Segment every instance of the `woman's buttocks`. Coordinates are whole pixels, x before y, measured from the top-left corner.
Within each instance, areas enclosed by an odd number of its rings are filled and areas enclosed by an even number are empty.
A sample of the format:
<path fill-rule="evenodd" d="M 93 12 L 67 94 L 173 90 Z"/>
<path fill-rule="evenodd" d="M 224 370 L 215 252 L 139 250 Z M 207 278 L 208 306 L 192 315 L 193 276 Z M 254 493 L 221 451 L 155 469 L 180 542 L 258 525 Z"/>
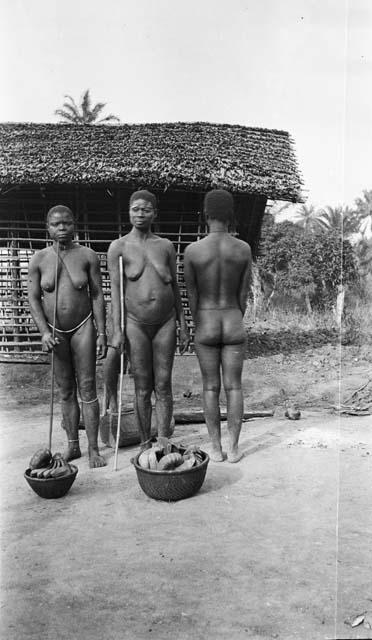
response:
<path fill-rule="evenodd" d="M 237 307 L 214 308 L 208 307 L 198 308 L 196 320 L 196 327 L 195 340 L 200 343 L 208 345 L 239 344 L 244 342 L 246 337 L 241 309 Z"/>

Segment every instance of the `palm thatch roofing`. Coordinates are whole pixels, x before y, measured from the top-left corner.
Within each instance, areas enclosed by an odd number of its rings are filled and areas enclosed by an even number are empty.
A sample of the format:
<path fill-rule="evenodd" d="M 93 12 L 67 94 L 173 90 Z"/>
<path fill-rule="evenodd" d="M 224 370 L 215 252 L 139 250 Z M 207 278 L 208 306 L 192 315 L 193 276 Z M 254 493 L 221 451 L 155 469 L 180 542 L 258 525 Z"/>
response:
<path fill-rule="evenodd" d="M 236 194 L 251 194 L 295 202 L 303 201 L 302 181 L 298 168 L 292 139 L 288 132 L 228 124 L 184 123 L 179 122 L 109 126 L 88 126 L 64 124 L 0 123 L 0 186 L 41 184 L 93 184 L 106 183 L 126 185 L 131 188 L 141 184 L 158 191 L 175 190 L 204 191 L 214 187 L 226 188 Z"/>

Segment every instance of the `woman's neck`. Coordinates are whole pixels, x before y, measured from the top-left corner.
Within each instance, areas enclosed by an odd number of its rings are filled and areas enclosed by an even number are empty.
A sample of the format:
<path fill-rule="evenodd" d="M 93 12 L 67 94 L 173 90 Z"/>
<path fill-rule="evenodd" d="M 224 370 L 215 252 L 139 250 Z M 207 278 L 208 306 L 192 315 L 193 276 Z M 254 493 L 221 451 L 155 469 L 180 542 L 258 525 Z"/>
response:
<path fill-rule="evenodd" d="M 211 219 L 213 220 L 208 220 L 208 225 L 209 233 L 229 233 L 228 224 L 222 221 Z"/>
<path fill-rule="evenodd" d="M 143 241 L 153 236 L 153 233 L 150 227 L 146 229 L 140 229 L 133 227 L 131 231 L 131 235 L 137 239 Z"/>
<path fill-rule="evenodd" d="M 75 245 L 76 244 L 73 240 L 69 240 L 65 242 L 59 241 L 53 241 L 53 247 L 55 251 L 65 251 L 72 249 Z"/>

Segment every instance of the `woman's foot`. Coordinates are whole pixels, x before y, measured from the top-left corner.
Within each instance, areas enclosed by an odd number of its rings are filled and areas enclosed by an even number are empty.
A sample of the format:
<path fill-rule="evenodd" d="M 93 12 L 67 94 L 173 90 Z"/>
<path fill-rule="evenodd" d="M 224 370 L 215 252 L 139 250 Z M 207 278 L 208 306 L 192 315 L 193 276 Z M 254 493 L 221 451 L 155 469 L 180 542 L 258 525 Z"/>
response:
<path fill-rule="evenodd" d="M 151 448 L 152 448 L 152 438 L 140 443 L 140 446 L 139 453 L 143 453 L 142 452 Z"/>
<path fill-rule="evenodd" d="M 210 460 L 214 462 L 223 462 L 226 456 L 224 456 L 221 446 L 212 446 L 212 447 L 209 454 Z"/>
<path fill-rule="evenodd" d="M 107 463 L 104 458 L 100 455 L 98 449 L 89 447 L 88 449 L 89 465 L 90 468 L 99 468 L 107 465 Z"/>
<path fill-rule="evenodd" d="M 68 462 L 77 459 L 81 457 L 81 452 L 78 440 L 74 440 L 72 441 L 68 441 L 67 449 L 65 451 L 63 456 L 66 462 Z"/>
<path fill-rule="evenodd" d="M 228 462 L 232 463 L 236 463 L 240 461 L 243 457 L 244 454 L 237 449 L 239 448 L 235 448 L 227 452 L 227 458 Z"/>

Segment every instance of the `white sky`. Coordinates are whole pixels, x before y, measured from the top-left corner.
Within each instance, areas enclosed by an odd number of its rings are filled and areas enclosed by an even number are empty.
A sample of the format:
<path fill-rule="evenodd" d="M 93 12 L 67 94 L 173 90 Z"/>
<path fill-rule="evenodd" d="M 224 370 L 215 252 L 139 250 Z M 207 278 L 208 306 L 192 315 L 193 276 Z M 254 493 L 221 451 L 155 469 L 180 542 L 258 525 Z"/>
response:
<path fill-rule="evenodd" d="M 57 122 L 54 112 L 62 103 L 66 93 L 78 100 L 85 89 L 90 88 L 94 102 L 108 102 L 107 113 L 112 112 L 124 122 L 197 121 L 224 122 L 288 130 L 295 139 L 297 155 L 308 193 L 308 203 L 319 205 L 351 204 L 366 189 L 372 189 L 372 175 L 369 158 L 372 145 L 372 1 L 367 0 L 101 0 L 2 0 L 2 17 L 0 31 L 0 65 L 3 98 L 0 103 L 0 121 Z"/>

